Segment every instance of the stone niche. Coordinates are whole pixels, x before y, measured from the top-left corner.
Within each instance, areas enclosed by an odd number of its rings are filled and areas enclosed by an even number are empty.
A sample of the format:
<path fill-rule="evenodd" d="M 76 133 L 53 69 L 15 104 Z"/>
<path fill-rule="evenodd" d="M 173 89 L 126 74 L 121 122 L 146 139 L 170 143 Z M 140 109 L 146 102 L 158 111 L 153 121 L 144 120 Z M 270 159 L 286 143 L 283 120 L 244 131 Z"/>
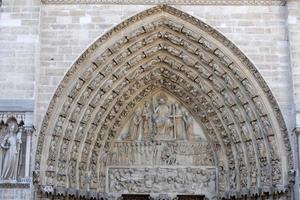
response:
<path fill-rule="evenodd" d="M 210 146 L 200 125 L 182 103 L 164 91 L 159 91 L 142 102 L 135 108 L 121 132 L 115 141 L 110 144 L 110 152 L 105 152 L 102 156 L 102 179 L 105 184 L 105 191 L 114 196 L 120 196 L 123 194 L 150 194 L 154 196 L 161 194 L 167 194 L 172 197 L 181 194 L 205 195 L 208 198 L 213 198 L 216 192 L 216 169 L 213 162 L 213 155 Z"/>
<path fill-rule="evenodd" d="M 30 167 L 31 141 L 31 137 L 34 130 L 32 123 L 32 112 L 0 112 L 0 199 L 31 199 L 31 193 L 30 186 L 31 182 Z"/>

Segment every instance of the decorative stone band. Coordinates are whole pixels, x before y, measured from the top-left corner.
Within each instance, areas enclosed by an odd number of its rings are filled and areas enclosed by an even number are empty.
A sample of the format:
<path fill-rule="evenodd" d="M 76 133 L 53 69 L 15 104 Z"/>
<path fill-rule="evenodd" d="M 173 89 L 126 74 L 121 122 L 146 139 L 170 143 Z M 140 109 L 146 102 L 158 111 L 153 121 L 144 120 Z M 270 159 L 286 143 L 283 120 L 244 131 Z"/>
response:
<path fill-rule="evenodd" d="M 43 2 L 41 3 L 50 4 L 133 4 L 152 5 L 161 4 L 182 5 L 263 5 L 274 6 L 272 5 L 282 6 L 286 4 L 287 0 L 40 0 Z"/>
<path fill-rule="evenodd" d="M 122 197 L 117 198 L 108 194 L 104 192 L 99 192 L 91 190 L 90 191 L 84 190 L 75 189 L 71 189 L 63 187 L 45 186 L 41 186 L 39 191 L 41 192 L 41 197 L 47 196 L 47 198 L 52 197 L 58 196 L 63 197 L 72 197 L 79 198 L 77 197 L 93 199 L 112 200 L 117 200 L 115 199 L 121 200 Z M 250 191 L 246 192 L 238 191 L 233 191 L 229 193 L 226 193 L 220 198 L 225 200 L 234 198 L 237 200 L 243 200 L 247 198 L 248 200 L 257 199 L 257 196 L 264 198 L 271 198 L 282 199 L 286 200 L 291 197 L 289 191 L 285 188 L 279 189 L 281 188 L 271 188 L 258 191 Z M 166 194 L 160 194 L 160 195 L 153 197 L 150 195 L 150 200 L 178 200 L 178 197 L 172 197 Z"/>
<path fill-rule="evenodd" d="M 17 188 L 30 188 L 31 179 L 25 179 L 25 178 L 19 181 L 20 182 L 4 181 L 0 181 L 0 189 L 7 188 L 7 189 L 14 188 L 14 189 Z"/>
<path fill-rule="evenodd" d="M 174 194 L 173 197 L 177 194 L 187 194 L 204 195 L 211 199 L 215 194 L 216 189 L 215 186 L 216 170 L 214 166 L 200 166 L 194 167 L 174 166 L 138 167 L 122 166 L 115 167 L 113 166 L 108 169 L 107 191 L 113 194 L 149 194 L 147 193 L 155 194 Z"/>
<path fill-rule="evenodd" d="M 0 112 L 0 123 L 2 123 L 6 124 L 8 120 L 8 119 L 12 118 L 16 119 L 17 123 L 20 124 L 24 124 L 25 118 L 25 113 L 23 112 Z"/>

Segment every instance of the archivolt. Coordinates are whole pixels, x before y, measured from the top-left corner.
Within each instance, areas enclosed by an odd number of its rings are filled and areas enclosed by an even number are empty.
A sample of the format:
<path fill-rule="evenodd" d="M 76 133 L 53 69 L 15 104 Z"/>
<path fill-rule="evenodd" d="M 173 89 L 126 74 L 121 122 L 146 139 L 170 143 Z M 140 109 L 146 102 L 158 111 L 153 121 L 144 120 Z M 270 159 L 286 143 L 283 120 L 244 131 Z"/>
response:
<path fill-rule="evenodd" d="M 35 171 L 40 186 L 50 186 L 95 191 L 101 191 L 103 179 L 99 173 L 102 153 L 110 150 L 109 142 L 115 138 L 135 107 L 148 95 L 161 88 L 174 96 L 186 106 L 204 129 L 213 152 L 218 173 L 219 191 L 222 194 L 247 191 L 253 187 L 257 192 L 261 189 L 282 188 L 288 185 L 288 173 L 292 166 L 291 150 L 285 125 L 276 101 L 258 71 L 242 52 L 226 38 L 211 27 L 194 17 L 168 6 L 158 6 L 138 14 L 115 27 L 101 37 L 85 51 L 68 72 L 59 86 L 50 104 L 42 125 L 36 153 Z"/>

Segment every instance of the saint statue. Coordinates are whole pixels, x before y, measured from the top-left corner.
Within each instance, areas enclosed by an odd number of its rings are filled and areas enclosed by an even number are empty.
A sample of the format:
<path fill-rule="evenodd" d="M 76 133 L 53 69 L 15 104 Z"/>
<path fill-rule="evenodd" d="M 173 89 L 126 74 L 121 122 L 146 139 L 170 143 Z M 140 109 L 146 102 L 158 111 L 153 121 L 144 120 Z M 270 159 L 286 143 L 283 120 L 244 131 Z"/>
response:
<path fill-rule="evenodd" d="M 22 133 L 20 129 L 19 131 L 18 125 L 16 120 L 12 118 L 8 120 L 8 132 L 1 143 L 0 154 L 0 167 L 1 179 L 4 180 L 16 180 L 17 178 L 18 173 L 18 169 L 21 153 L 20 155 L 21 147 L 21 135 Z"/>
<path fill-rule="evenodd" d="M 183 114 L 183 118 L 185 123 L 185 127 L 186 133 L 188 140 L 191 140 L 193 138 L 194 132 L 193 123 L 193 119 L 191 115 L 186 111 Z"/>
<path fill-rule="evenodd" d="M 131 140 L 135 140 L 139 139 L 139 137 L 141 130 L 142 126 L 141 128 L 141 116 L 140 111 L 136 111 L 133 116 L 129 125 L 129 130 L 127 139 Z"/>
<path fill-rule="evenodd" d="M 157 139 L 168 140 L 173 138 L 171 134 L 172 134 L 171 127 L 172 129 L 172 123 L 170 119 L 170 111 L 169 107 L 166 103 L 166 102 L 164 98 L 160 98 L 158 102 L 158 104 L 159 104 L 155 110 L 154 115 L 154 119 L 156 131 L 157 136 L 156 134 Z"/>
<path fill-rule="evenodd" d="M 186 138 L 186 130 L 184 118 L 182 109 L 181 108 L 178 103 L 175 103 L 175 105 L 173 105 L 173 109 L 174 129 L 174 134 L 177 140 L 185 140 Z"/>
<path fill-rule="evenodd" d="M 147 140 L 151 139 L 152 129 L 152 114 L 150 106 L 151 105 L 147 102 L 145 102 L 144 107 L 142 111 L 142 121 L 143 125 L 142 123 L 143 139 L 146 140 Z"/>

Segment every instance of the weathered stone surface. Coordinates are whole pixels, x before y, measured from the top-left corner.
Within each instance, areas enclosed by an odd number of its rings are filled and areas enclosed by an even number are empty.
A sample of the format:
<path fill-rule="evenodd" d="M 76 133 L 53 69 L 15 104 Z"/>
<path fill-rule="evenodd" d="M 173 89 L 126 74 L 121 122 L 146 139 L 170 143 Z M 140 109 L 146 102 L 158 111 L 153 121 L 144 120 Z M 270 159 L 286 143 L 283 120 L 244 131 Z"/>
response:
<path fill-rule="evenodd" d="M 252 63 L 229 41 L 205 23 L 187 14 L 168 6 L 158 6 L 145 11 L 123 22 L 105 34 L 90 46 L 73 65 L 61 83 L 50 105 L 40 133 L 36 158 L 36 171 L 42 185 L 66 187 L 83 190 L 90 189 L 105 192 L 106 172 L 108 166 L 116 164 L 120 157 L 128 161 L 124 163 L 130 166 L 143 161 L 134 157 L 143 155 L 136 152 L 147 150 L 137 143 L 130 144 L 124 143 L 124 155 L 117 154 L 118 148 L 113 148 L 117 138 L 142 141 L 149 138 L 154 141 L 177 140 L 182 136 L 183 140 L 200 131 L 185 134 L 189 130 L 187 121 L 183 121 L 180 129 L 180 118 L 172 118 L 183 106 L 187 108 L 182 110 L 182 118 L 186 110 L 203 130 L 205 140 L 212 146 L 211 150 L 216 157 L 214 163 L 219 171 L 217 182 L 220 196 L 235 190 L 238 194 L 253 187 L 270 188 L 273 184 L 277 187 L 285 187 L 293 161 L 285 124 L 270 90 Z M 165 161 L 158 164 L 182 165 L 187 157 L 183 157 L 176 162 L 178 153 L 175 146 L 163 146 L 159 154 Z M 145 117 L 150 116 L 152 125 L 145 121 L 141 122 L 142 108 L 146 109 Z M 170 94 L 179 103 L 162 98 L 164 91 Z M 169 154 L 163 155 L 164 147 L 169 147 Z M 142 23 L 137 26 L 128 26 L 138 22 Z M 122 134 L 122 129 L 127 126 L 129 128 Z M 181 130 L 177 139 L 177 128 Z M 58 101 L 63 105 L 62 109 L 58 105 Z M 282 148 L 274 148 L 278 143 Z M 42 157 L 46 151 L 48 157 Z M 156 99 L 156 92 L 160 93 Z M 43 140 L 46 136 L 50 140 Z M 150 104 L 145 103 L 146 98 Z"/>
<path fill-rule="evenodd" d="M 17 188 L 6 189 L 0 188 L 0 199 L 7 200 L 31 200 L 32 198 L 32 190 L 30 189 L 19 189 L 21 188 L 15 189 Z"/>
<path fill-rule="evenodd" d="M 105 53 L 97 46 L 92 47 L 100 54 L 93 58 L 96 62 L 80 65 L 83 72 L 79 80 L 75 79 L 67 99 L 58 99 L 57 104 L 62 107 L 58 121 L 51 121 L 50 126 L 56 126 L 52 136 L 44 139 L 50 141 L 49 159 L 41 158 L 48 164 L 47 178 L 48 183 L 57 184 L 57 188 L 65 188 L 67 181 L 71 188 L 80 188 L 80 190 L 72 189 L 68 193 L 73 194 L 92 195 L 85 192 L 86 188 L 93 190 L 105 187 L 105 183 L 97 184 L 102 177 L 97 175 L 98 170 L 104 170 L 99 160 L 101 150 L 112 146 L 108 157 L 115 153 L 114 145 L 118 145 L 120 141 L 112 143 L 124 127 L 126 120 L 130 121 L 137 104 L 142 104 L 142 100 L 148 94 L 155 95 L 154 89 L 159 86 L 174 92 L 174 96 L 190 111 L 194 120 L 205 124 L 204 133 L 218 132 L 210 141 L 214 144 L 216 157 L 220 158 L 219 173 L 220 191 L 231 190 L 230 194 L 235 195 L 234 188 L 258 187 L 271 181 L 273 185 L 281 185 L 280 180 L 293 182 L 293 176 L 281 175 L 281 153 L 283 148 L 291 153 L 290 146 L 283 147 L 283 143 L 288 144 L 287 137 L 280 144 L 274 130 L 274 117 L 268 118 L 270 111 L 265 105 L 266 99 L 262 97 L 251 80 L 245 79 L 252 73 L 245 73 L 234 65 L 230 65 L 230 57 L 206 38 L 181 24 L 165 23 L 171 30 L 157 32 L 152 25 L 130 32 L 121 33 L 126 37 L 112 45 Z M 53 4 L 64 2 L 48 0 L 49 4 L 41 4 L 40 0 L 22 0 L 12 1 L 4 0 L 1 7 L 0 36 L 1 51 L 0 60 L 0 111 L 11 111 L 20 112 L 32 110 L 32 104 L 27 102 L 34 102 L 34 124 L 40 134 L 46 127 L 41 125 L 51 99 L 60 82 L 78 56 L 97 38 L 123 20 L 150 7 L 149 5 L 121 5 L 115 4 L 81 5 L 72 0 L 73 5 Z M 190 14 L 213 26 L 236 44 L 253 62 L 267 83 L 278 102 L 289 132 L 295 128 L 296 122 L 294 112 L 299 110 L 298 66 L 299 42 L 299 1 L 290 0 L 279 6 L 284 1 L 255 1 L 256 6 L 231 6 L 238 1 L 227 1 L 227 7 L 219 0 L 217 6 L 204 6 L 215 1 L 200 1 L 201 5 L 175 2 L 177 8 Z M 149 150 L 147 144 L 142 148 L 144 141 L 139 139 L 128 146 Z M 297 156 L 296 136 L 291 134 L 293 152 Z M 145 33 L 150 35 L 139 42 L 131 43 L 135 38 Z M 33 137 L 32 148 L 40 148 L 36 142 L 38 134 Z M 54 188 L 55 192 L 67 194 L 67 190 Z M 285 133 L 284 121 L 279 120 L 278 124 Z M 26 102 L 21 106 L 15 107 L 13 101 Z M 139 76 L 139 83 L 131 84 Z M 211 62 L 212 58 L 216 58 L 221 61 Z M 274 198 L 278 198 L 283 194 L 279 192 Z M 268 150 L 267 145 L 277 146 Z M 164 52 L 162 56 L 157 56 L 157 52 Z M 195 84 L 203 86 L 199 91 Z M 271 99 L 271 107 L 277 104 Z M 31 158 L 35 161 L 35 149 Z M 51 171 L 57 167 L 58 173 Z M 119 52 L 122 47 L 128 50 Z M 177 31 L 183 33 L 178 37 Z M 114 58 L 108 62 L 107 57 Z M 64 91 L 60 85 L 59 92 Z M 123 70 L 111 71 L 118 68 Z M 153 67 L 159 69 L 151 71 Z M 198 163 L 205 163 L 200 159 Z M 287 173 L 288 168 L 282 170 Z M 141 84 L 147 85 L 144 89 Z M 39 182 L 37 175 L 35 181 Z M 222 67 L 228 65 L 228 69 Z"/>

